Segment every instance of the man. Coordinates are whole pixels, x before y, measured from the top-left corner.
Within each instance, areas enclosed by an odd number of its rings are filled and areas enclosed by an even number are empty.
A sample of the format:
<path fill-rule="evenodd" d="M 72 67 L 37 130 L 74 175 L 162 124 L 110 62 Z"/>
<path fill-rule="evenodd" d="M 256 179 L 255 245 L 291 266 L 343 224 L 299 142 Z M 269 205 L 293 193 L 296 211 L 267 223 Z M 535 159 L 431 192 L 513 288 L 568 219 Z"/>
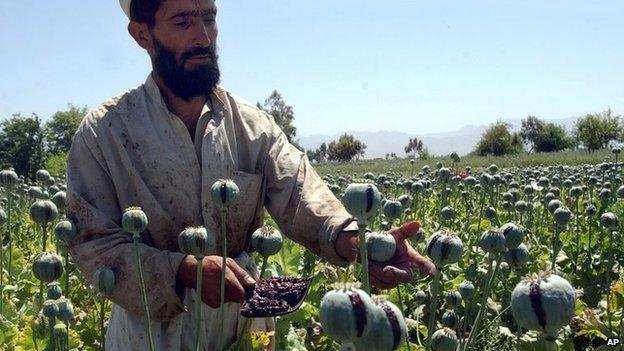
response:
<path fill-rule="evenodd" d="M 68 160 L 68 215 L 75 223 L 78 233 L 70 248 L 75 264 L 89 280 L 98 267 L 109 266 L 116 274 L 116 287 L 108 297 L 114 302 L 106 338 L 107 350 L 145 350 L 147 345 L 138 277 L 133 262 L 131 236 L 120 228 L 122 211 L 129 206 L 140 206 L 148 215 L 149 225 L 143 234 L 140 252 L 156 350 L 191 349 L 194 339 L 194 303 L 200 303 L 195 293 L 195 271 L 198 263 L 203 266 L 203 350 L 215 350 L 220 288 L 218 283 L 222 269 L 226 269 L 226 344 L 232 345 L 243 323 L 239 323 L 239 307 L 244 297 L 244 288 L 255 283 L 257 268 L 248 253 L 250 233 L 262 225 L 265 206 L 286 235 L 335 264 L 344 265 L 355 260 L 358 245 L 355 222 L 311 167 L 304 154 L 289 143 L 285 135 L 269 115 L 217 85 L 220 79 L 216 50 L 216 6 L 213 0 L 121 0 L 122 7 L 130 19 L 127 31 L 150 56 L 153 68 L 145 84 L 108 100 L 86 115 L 74 137 Z M 192 257 L 179 252 L 176 236 L 188 226 L 203 226 L 218 234 L 218 211 L 210 200 L 210 186 L 219 178 L 232 178 L 240 189 L 240 196 L 229 212 L 227 221 L 228 263 L 222 268 L 220 256 L 208 256 L 200 264 Z M 415 222 L 392 230 L 398 242 L 397 255 L 386 265 L 370 264 L 370 276 L 373 286 L 389 288 L 410 280 L 414 266 L 429 274 L 435 271 L 434 266 L 415 252 L 405 239 L 414 233 Z M 251 329 L 272 330 L 272 320 L 257 319 Z"/>

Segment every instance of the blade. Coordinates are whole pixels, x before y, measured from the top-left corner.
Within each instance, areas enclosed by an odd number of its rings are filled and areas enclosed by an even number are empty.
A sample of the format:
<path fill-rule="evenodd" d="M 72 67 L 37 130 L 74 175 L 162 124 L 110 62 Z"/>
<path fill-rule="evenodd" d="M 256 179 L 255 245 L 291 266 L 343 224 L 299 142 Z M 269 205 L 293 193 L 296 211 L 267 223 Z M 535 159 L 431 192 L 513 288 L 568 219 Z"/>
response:
<path fill-rule="evenodd" d="M 300 307 L 304 300 L 313 277 L 274 277 L 258 281 L 253 287 L 246 289 L 246 298 L 242 306 L 240 314 L 244 317 L 250 318 L 271 317 L 278 316 L 294 312 Z"/>

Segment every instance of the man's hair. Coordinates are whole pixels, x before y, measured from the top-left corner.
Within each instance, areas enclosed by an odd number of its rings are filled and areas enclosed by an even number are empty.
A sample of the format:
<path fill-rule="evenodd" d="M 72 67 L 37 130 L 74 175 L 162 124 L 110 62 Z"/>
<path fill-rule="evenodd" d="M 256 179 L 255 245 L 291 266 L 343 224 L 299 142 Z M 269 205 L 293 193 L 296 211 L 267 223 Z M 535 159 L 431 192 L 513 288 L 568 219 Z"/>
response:
<path fill-rule="evenodd" d="M 131 20 L 136 22 L 143 23 L 147 24 L 148 28 L 152 29 L 155 24 L 155 14 L 158 10 L 163 0 L 132 0 L 130 8 L 130 16 Z"/>

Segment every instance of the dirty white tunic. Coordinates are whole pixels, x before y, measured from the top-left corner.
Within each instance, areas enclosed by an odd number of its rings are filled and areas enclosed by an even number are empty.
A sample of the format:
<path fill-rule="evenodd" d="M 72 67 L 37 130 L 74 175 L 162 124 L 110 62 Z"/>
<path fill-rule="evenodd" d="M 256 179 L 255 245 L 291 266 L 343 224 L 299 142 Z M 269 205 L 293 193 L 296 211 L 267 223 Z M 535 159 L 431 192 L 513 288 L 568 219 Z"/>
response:
<path fill-rule="evenodd" d="M 147 350 L 144 322 L 144 313 L 136 269 L 134 265 L 131 236 L 120 227 L 123 209 L 139 205 L 148 216 L 149 226 L 142 236 L 140 251 L 156 350 L 183 350 L 192 348 L 195 334 L 194 317 L 196 299 L 194 290 L 176 287 L 176 276 L 179 265 L 185 255 L 178 250 L 177 236 L 185 227 L 202 225 L 219 234 L 219 218 L 210 196 L 210 187 L 219 178 L 232 178 L 240 189 L 240 196 L 229 212 L 227 219 L 228 253 L 257 277 L 257 268 L 248 254 L 250 234 L 262 225 L 264 208 L 271 214 L 284 234 L 335 264 L 346 264 L 335 252 L 333 241 L 340 231 L 355 229 L 353 220 L 311 166 L 305 154 L 291 145 L 272 117 L 219 86 L 211 93 L 212 109 L 207 102 L 200 116 L 194 140 L 183 122 L 166 108 L 158 87 L 150 75 L 145 84 L 110 99 L 88 113 L 75 134 L 69 156 L 67 173 L 68 217 L 74 221 L 78 234 L 70 245 L 70 251 L 76 265 L 89 281 L 98 267 L 109 266 L 116 274 L 116 287 L 109 296 L 114 305 L 107 333 L 107 350 Z M 203 350 L 216 350 L 217 311 L 202 303 L 204 309 Z M 227 304 L 227 322 L 225 339 L 228 345 L 234 342 L 242 324 L 239 318 L 239 304 Z M 272 330 L 272 320 L 259 319 L 253 323 L 256 330 Z"/>

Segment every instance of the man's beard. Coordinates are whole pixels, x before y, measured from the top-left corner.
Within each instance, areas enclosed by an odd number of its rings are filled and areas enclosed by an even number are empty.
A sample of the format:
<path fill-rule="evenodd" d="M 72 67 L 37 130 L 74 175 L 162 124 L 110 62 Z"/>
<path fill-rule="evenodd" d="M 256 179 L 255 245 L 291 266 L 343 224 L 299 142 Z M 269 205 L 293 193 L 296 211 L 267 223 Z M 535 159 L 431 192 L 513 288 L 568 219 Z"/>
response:
<path fill-rule="evenodd" d="M 156 54 L 151 60 L 154 68 L 163 80 L 167 87 L 177 96 L 187 101 L 194 97 L 200 96 L 204 96 L 208 97 L 212 91 L 220 81 L 220 73 L 218 65 L 218 56 L 214 45 L 205 48 L 197 47 L 182 54 L 179 63 L 176 60 L 175 53 L 169 50 L 152 34 Z M 198 55 L 208 55 L 208 62 L 198 65 L 193 69 L 189 71 L 184 69 L 185 60 Z"/>

